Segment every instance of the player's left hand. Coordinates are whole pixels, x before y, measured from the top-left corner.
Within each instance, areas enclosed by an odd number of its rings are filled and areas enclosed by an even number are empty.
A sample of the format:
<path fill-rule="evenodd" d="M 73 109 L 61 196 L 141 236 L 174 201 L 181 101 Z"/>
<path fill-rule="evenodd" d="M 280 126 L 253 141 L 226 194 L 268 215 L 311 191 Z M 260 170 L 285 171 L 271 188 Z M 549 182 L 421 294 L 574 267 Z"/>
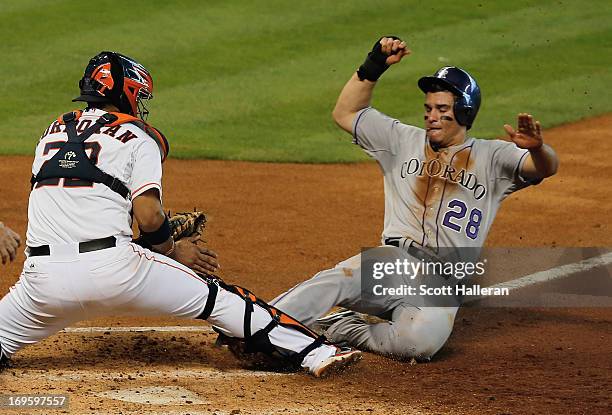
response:
<path fill-rule="evenodd" d="M 531 150 L 536 150 L 542 147 L 543 143 L 543 139 L 541 131 L 541 126 L 539 121 L 534 121 L 532 115 L 525 113 L 520 113 L 518 116 L 518 128 L 516 131 L 509 125 L 505 123 L 504 128 L 509 137 L 519 148 Z"/>

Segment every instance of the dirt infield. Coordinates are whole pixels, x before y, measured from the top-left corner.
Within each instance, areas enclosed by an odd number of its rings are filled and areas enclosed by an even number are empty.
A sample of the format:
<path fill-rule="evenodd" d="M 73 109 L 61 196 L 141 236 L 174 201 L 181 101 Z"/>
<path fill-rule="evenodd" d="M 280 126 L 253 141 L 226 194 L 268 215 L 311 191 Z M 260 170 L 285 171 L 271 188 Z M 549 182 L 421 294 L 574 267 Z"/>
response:
<path fill-rule="evenodd" d="M 610 411 L 612 322 L 612 308 L 572 309 L 485 309 L 472 307 L 460 310 L 451 339 L 432 363 L 413 365 L 367 354 L 363 362 L 343 376 L 318 381 L 304 374 L 281 374 L 246 370 L 224 350 L 213 348 L 214 337 L 203 325 L 201 331 L 117 332 L 113 331 L 60 333 L 15 355 L 14 367 L 0 374 L 0 393 L 68 393 L 71 413 L 218 413 L 353 413 L 452 414 L 605 413 Z M 165 166 L 164 203 L 174 211 L 199 207 L 211 214 L 207 240 L 220 255 L 224 278 L 250 288 L 268 299 L 320 270 L 378 243 L 383 219 L 382 177 L 375 163 L 344 165 L 311 165 L 169 160 Z M 514 194 L 503 204 L 488 240 L 488 246 L 564 246 L 569 247 L 612 246 L 612 222 L 610 218 L 612 167 L 608 157 L 612 152 L 612 117 L 605 116 L 546 131 L 546 138 L 560 153 L 561 167 L 558 175 L 540 185 Z M 5 184 L 1 188 L 0 217 L 8 225 L 25 234 L 30 157 L 2 157 L 0 169 Z M 195 326 L 192 320 L 111 318 L 83 323 L 79 326 Z M 18 277 L 23 255 L 17 262 L 1 269 L 0 295 L 4 294 Z M 177 395 L 173 403 L 159 401 L 165 395 Z"/>

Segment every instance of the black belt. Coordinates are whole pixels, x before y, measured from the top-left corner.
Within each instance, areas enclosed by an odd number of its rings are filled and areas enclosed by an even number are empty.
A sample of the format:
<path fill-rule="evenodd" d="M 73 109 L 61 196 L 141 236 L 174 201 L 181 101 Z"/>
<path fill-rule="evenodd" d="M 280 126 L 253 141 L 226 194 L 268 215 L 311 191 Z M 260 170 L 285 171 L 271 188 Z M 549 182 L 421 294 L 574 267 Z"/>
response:
<path fill-rule="evenodd" d="M 79 253 L 84 253 L 110 248 L 116 246 L 116 239 L 114 236 L 79 243 Z M 28 256 L 50 256 L 50 249 L 49 245 L 43 245 L 36 247 L 28 247 Z"/>
<path fill-rule="evenodd" d="M 429 262 L 437 263 L 440 262 L 440 258 L 439 258 L 433 253 L 428 252 L 413 241 L 412 240 L 408 246 L 404 245 L 400 246 L 400 241 L 406 238 L 396 237 L 391 237 L 384 240 L 385 245 L 395 246 L 404 250 L 413 257 Z"/>
<path fill-rule="evenodd" d="M 398 237 L 389 237 L 384 240 L 384 244 L 387 245 L 398 247 L 405 248 L 405 245 L 403 245 L 405 242 L 402 243 L 402 246 L 400 246 L 400 242 L 401 240 L 405 240 L 408 238 Z M 415 243 L 412 240 L 408 246 L 409 247 L 411 246 Z"/>
<path fill-rule="evenodd" d="M 400 240 L 405 238 L 391 237 L 384 240 L 385 245 L 395 246 L 403 250 L 413 257 L 428 263 L 433 263 L 435 264 L 440 263 L 444 264 L 441 258 L 436 255 L 436 254 L 428 252 L 429 248 L 420 246 L 420 245 L 413 241 L 407 246 L 400 246 Z M 439 275 L 446 280 L 450 279 L 450 275 Z"/>

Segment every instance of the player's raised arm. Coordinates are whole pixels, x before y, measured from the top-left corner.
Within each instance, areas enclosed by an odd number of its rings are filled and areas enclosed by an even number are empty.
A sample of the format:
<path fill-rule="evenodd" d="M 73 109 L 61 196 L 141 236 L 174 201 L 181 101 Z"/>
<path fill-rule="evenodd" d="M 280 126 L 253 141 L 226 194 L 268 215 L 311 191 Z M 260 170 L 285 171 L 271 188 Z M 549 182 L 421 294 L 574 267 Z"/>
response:
<path fill-rule="evenodd" d="M 374 46 L 364 62 L 343 88 L 332 114 L 335 121 L 341 128 L 350 133 L 352 129 L 352 124 L 355 116 L 358 111 L 369 106 L 373 89 L 379 77 L 388 69 L 390 65 L 400 62 L 403 57 L 411 53 L 405 42 L 394 36 L 382 37 Z"/>
<path fill-rule="evenodd" d="M 532 115 L 524 113 L 518 114 L 518 127 L 516 131 L 507 123 L 504 127 L 511 140 L 520 148 L 529 150 L 529 154 L 522 166 L 520 173 L 523 178 L 530 179 L 540 179 L 552 176 L 557 172 L 559 162 L 556 154 L 552 147 L 544 144 L 542 135 L 540 122 L 533 119 Z"/>

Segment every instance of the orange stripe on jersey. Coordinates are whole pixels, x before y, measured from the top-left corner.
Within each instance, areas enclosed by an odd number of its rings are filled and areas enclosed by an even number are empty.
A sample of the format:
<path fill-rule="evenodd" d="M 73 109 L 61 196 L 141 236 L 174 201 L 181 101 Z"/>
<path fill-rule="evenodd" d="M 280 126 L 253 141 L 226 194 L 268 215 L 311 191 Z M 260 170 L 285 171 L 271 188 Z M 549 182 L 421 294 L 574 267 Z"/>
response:
<path fill-rule="evenodd" d="M 173 268 L 183 272 L 184 273 L 208 286 L 208 283 L 198 276 L 195 272 L 190 269 L 187 271 L 183 269 L 178 266 L 162 261 L 158 259 L 154 256 L 147 256 L 146 252 L 142 252 L 136 248 L 134 243 L 129 243 L 130 246 L 134 252 L 141 257 L 144 257 L 146 260 L 156 262 Z"/>
<path fill-rule="evenodd" d="M 156 128 L 146 124 L 146 132 L 153 138 L 154 138 L 160 148 L 160 150 L 162 153 L 162 162 L 164 162 L 169 152 L 169 145 L 167 140 L 163 134 L 158 130 Z"/>
<path fill-rule="evenodd" d="M 117 118 L 117 120 L 109 124 L 106 125 L 110 127 L 111 127 L 126 123 L 133 122 L 135 123 L 139 121 L 142 122 L 139 118 L 126 114 L 118 112 L 111 112 L 111 114 L 115 115 Z"/>
<path fill-rule="evenodd" d="M 161 187 L 158 183 L 152 182 L 148 183 L 147 183 L 141 186 L 137 189 L 135 191 L 131 192 L 133 196 L 133 194 L 137 194 L 139 191 L 148 186 L 153 186 L 157 188 L 161 189 Z"/>

